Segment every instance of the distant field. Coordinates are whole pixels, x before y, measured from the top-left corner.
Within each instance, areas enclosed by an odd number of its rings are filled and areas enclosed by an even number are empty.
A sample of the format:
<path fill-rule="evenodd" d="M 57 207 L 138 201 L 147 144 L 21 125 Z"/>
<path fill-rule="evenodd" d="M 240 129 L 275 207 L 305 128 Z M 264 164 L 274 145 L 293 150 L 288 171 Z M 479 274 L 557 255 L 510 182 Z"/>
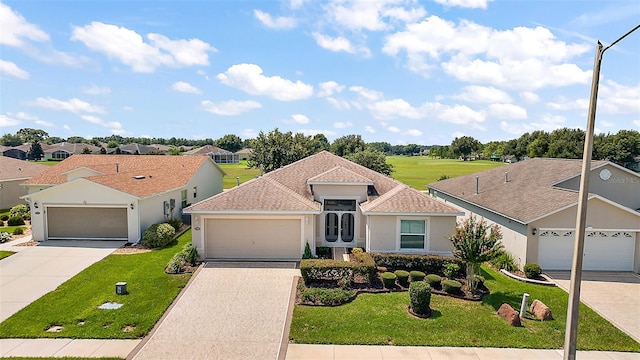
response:
<path fill-rule="evenodd" d="M 45 161 L 31 161 L 40 165 L 53 166 L 57 164 L 61 162 L 59 161 L 54 161 L 49 160 Z"/>
<path fill-rule="evenodd" d="M 254 168 L 247 168 L 247 162 L 241 159 L 240 164 L 222 164 L 218 165 L 226 172 L 223 183 L 225 189 L 229 189 L 235 187 L 237 183 L 236 177 L 240 177 L 240 183 L 243 183 L 254 178 L 259 174 L 259 170 Z"/>
<path fill-rule="evenodd" d="M 503 163 L 484 160 L 469 161 L 465 162 L 452 159 L 434 159 L 424 156 L 387 156 L 387 162 L 393 165 L 394 169 L 392 176 L 395 179 L 413 187 L 418 190 L 426 190 L 426 185 L 436 181 L 442 176 L 447 174 L 450 178 L 469 174 L 497 167 L 505 165 Z"/>

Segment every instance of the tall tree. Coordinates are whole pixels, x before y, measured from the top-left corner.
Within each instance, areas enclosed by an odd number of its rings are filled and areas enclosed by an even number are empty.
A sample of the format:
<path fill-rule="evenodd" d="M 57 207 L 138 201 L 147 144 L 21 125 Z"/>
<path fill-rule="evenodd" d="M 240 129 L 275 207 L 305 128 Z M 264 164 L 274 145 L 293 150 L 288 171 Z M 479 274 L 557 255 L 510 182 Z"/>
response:
<path fill-rule="evenodd" d="M 346 135 L 336 139 L 331 146 L 331 152 L 339 156 L 345 156 L 365 149 L 366 144 L 360 135 L 355 135 Z"/>
<path fill-rule="evenodd" d="M 214 141 L 214 145 L 221 148 L 231 152 L 236 152 L 241 149 L 243 144 L 242 140 L 239 136 L 232 134 L 228 134 Z"/>
<path fill-rule="evenodd" d="M 21 136 L 24 142 L 32 142 L 35 140 L 42 141 L 46 140 L 49 136 L 49 135 L 46 131 L 39 129 L 25 128 L 21 128 L 23 129 L 18 130 L 17 135 Z"/>
<path fill-rule="evenodd" d="M 549 137 L 549 146 L 546 157 L 556 158 L 577 159 L 582 158 L 585 133 L 582 129 L 561 128 L 553 131 Z"/>
<path fill-rule="evenodd" d="M 328 151 L 330 150 L 330 144 L 328 140 L 324 134 L 320 133 L 313 136 L 314 145 L 317 151 L 317 152 L 325 150 Z"/>
<path fill-rule="evenodd" d="M 386 155 L 379 151 L 369 148 L 368 149 L 347 155 L 345 158 L 373 170 L 388 176 L 393 172 L 393 165 L 386 163 Z"/>
<path fill-rule="evenodd" d="M 7 133 L 3 135 L 0 139 L 0 144 L 4 146 L 9 146 L 9 147 L 22 145 L 24 142 L 24 140 L 20 135 Z"/>
<path fill-rule="evenodd" d="M 640 155 L 640 132 L 633 130 L 620 130 L 613 138 L 612 144 L 613 152 L 611 160 L 623 166 L 630 166 L 636 156 Z"/>
<path fill-rule="evenodd" d="M 385 153 L 386 154 L 390 154 L 392 149 L 392 147 L 390 143 L 386 142 L 372 142 L 367 144 L 367 148 Z"/>
<path fill-rule="evenodd" d="M 262 168 L 266 173 L 309 156 L 317 151 L 313 139 L 300 133 L 294 135 L 290 132 L 283 133 L 277 128 L 265 134 L 261 131 L 256 138 L 252 140 L 251 147 L 253 150 L 249 156 L 247 163 L 249 167 Z"/>
<path fill-rule="evenodd" d="M 470 155 L 475 152 L 479 151 L 481 148 L 481 143 L 473 137 L 467 136 L 461 137 L 456 137 L 452 142 L 450 146 L 450 151 L 456 156 L 461 156 L 466 157 Z"/>
<path fill-rule="evenodd" d="M 39 140 L 35 138 L 32 142 L 31 146 L 27 154 L 27 158 L 30 160 L 41 160 L 44 154 L 42 147 Z"/>

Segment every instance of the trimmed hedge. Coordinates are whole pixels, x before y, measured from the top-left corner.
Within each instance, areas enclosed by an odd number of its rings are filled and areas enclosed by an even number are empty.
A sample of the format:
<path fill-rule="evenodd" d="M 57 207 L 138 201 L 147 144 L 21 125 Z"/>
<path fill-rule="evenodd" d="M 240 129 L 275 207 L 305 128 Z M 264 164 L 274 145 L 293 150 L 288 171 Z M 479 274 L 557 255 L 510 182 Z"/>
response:
<path fill-rule="evenodd" d="M 339 260 L 317 259 L 305 259 L 300 262 L 300 270 L 305 283 L 308 284 L 314 281 L 337 281 L 346 278 L 353 281 L 354 275 L 361 275 L 370 284 L 376 273 L 375 263 L 369 254 L 363 252 L 353 254 L 356 262 L 350 262 Z"/>
<path fill-rule="evenodd" d="M 527 278 L 534 279 L 540 277 L 542 270 L 539 264 L 535 263 L 528 263 L 524 265 L 523 270 Z"/>
<path fill-rule="evenodd" d="M 305 288 L 301 293 L 301 300 L 304 302 L 309 302 L 315 304 L 319 304 L 332 306 L 344 304 L 352 300 L 355 296 L 356 292 L 353 290 L 336 289 L 316 288 Z"/>
<path fill-rule="evenodd" d="M 436 288 L 440 287 L 441 281 L 442 281 L 442 277 L 436 274 L 430 274 L 426 276 L 426 282 L 432 287 Z"/>
<path fill-rule="evenodd" d="M 20 216 L 14 215 L 16 216 L 11 216 L 7 221 L 7 225 L 10 226 L 20 226 L 25 225 L 24 219 Z"/>
<path fill-rule="evenodd" d="M 19 227 L 17 228 L 15 228 L 13 232 L 13 235 L 23 235 L 24 233 L 24 232 L 23 228 Z"/>
<path fill-rule="evenodd" d="M 398 284 L 405 288 L 408 287 L 409 283 L 409 279 L 410 273 L 404 270 L 397 270 L 393 273 L 395 274 L 397 278 Z"/>
<path fill-rule="evenodd" d="M 411 308 L 415 313 L 420 314 L 430 314 L 431 287 L 427 283 L 423 282 L 411 282 L 409 289 L 409 294 L 410 298 Z"/>
<path fill-rule="evenodd" d="M 425 273 L 423 272 L 414 270 L 410 272 L 410 276 L 411 282 L 423 281 L 425 277 Z"/>
<path fill-rule="evenodd" d="M 458 276 L 460 272 L 461 266 L 457 264 L 451 263 L 445 265 L 443 271 L 444 275 L 448 278 L 452 280 L 455 280 Z"/>
<path fill-rule="evenodd" d="M 462 285 L 461 283 L 455 280 L 445 280 L 441 282 L 442 290 L 450 294 L 455 294 L 460 292 Z"/>
<path fill-rule="evenodd" d="M 456 263 L 461 269 L 459 272 L 461 277 L 466 276 L 462 260 L 456 258 L 436 255 L 419 255 L 399 254 L 377 253 L 371 253 L 376 266 L 380 266 L 385 267 L 391 270 L 404 270 L 411 271 L 415 270 L 423 272 L 427 274 L 432 273 L 442 273 L 444 266 L 449 263 Z"/>
<path fill-rule="evenodd" d="M 166 223 L 152 224 L 143 234 L 141 242 L 144 246 L 151 248 L 158 248 L 163 247 L 170 243 L 174 239 L 175 233 L 175 229 L 170 225 Z"/>
<path fill-rule="evenodd" d="M 385 272 L 381 274 L 381 279 L 385 288 L 389 289 L 394 288 L 397 277 L 394 273 L 390 272 Z"/>

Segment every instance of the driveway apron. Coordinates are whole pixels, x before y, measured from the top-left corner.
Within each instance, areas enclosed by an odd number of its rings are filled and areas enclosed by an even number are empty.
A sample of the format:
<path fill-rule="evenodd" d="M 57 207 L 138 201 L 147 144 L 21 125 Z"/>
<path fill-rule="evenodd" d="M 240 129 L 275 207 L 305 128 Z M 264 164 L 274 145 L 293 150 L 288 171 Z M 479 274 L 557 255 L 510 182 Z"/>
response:
<path fill-rule="evenodd" d="M 150 359 L 277 359 L 285 326 L 293 278 L 300 275 L 294 263 L 235 263 L 213 262 L 202 268 L 147 342 L 135 356 L 135 360 Z"/>
<path fill-rule="evenodd" d="M 40 297 L 51 291 L 84 269 L 108 255 L 123 244 L 123 241 L 79 241 L 51 240 L 36 246 L 22 247 L 20 251 L 0 261 L 0 323 L 6 319 Z M 11 248 L 4 248 L 8 250 L 15 250 Z"/>
<path fill-rule="evenodd" d="M 580 295 L 581 300 L 591 308 L 640 343 L 640 276 L 630 272 L 607 272 L 583 271 Z M 552 278 L 559 286 L 568 292 L 570 287 L 570 271 L 547 271 L 546 274 Z"/>

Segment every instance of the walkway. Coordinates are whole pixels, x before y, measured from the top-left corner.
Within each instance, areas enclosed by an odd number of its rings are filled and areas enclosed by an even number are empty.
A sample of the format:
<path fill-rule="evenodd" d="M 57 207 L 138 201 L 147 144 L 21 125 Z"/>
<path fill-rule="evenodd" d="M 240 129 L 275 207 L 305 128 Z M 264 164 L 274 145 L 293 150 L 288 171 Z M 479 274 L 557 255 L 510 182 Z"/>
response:
<path fill-rule="evenodd" d="M 113 357 L 126 358 L 129 353 L 140 343 L 140 340 L 112 340 L 90 339 L 0 339 L 0 357 L 94 357 L 98 358 L 103 357 Z"/>

